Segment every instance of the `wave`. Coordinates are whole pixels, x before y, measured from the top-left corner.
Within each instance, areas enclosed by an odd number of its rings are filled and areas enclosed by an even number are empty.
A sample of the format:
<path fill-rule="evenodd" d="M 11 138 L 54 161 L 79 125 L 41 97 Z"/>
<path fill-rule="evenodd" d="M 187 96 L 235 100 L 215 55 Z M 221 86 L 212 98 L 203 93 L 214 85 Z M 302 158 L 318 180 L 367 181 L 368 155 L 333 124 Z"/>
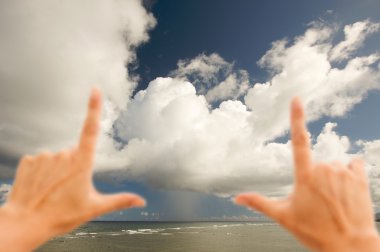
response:
<path fill-rule="evenodd" d="M 268 226 L 279 225 L 276 223 L 270 223 L 266 222 L 260 223 L 253 223 L 250 222 L 246 223 L 232 223 L 214 224 L 210 223 L 209 225 L 195 226 L 177 226 L 171 227 L 149 228 L 125 229 L 121 229 L 120 231 L 108 232 L 109 231 L 99 232 L 77 232 L 73 234 L 68 234 L 63 237 L 70 239 L 91 237 L 94 238 L 98 236 L 109 236 L 132 235 L 153 235 L 157 234 L 167 236 L 165 235 L 186 234 L 199 234 L 203 230 L 212 229 L 227 228 L 245 226 Z M 231 235 L 235 232 L 228 229 L 227 235 Z M 198 229 L 200 231 L 194 231 Z"/>

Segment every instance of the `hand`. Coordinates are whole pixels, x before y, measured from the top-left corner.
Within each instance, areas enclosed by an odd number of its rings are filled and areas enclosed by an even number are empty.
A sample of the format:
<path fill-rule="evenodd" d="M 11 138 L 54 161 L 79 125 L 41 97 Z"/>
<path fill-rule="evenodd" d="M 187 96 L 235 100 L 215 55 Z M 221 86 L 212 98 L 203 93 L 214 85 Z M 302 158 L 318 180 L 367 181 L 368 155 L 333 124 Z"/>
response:
<path fill-rule="evenodd" d="M 28 251 L 34 249 L 53 236 L 68 232 L 81 224 L 105 213 L 121 209 L 133 207 L 141 207 L 145 205 L 144 199 L 134 194 L 126 193 L 107 195 L 99 193 L 95 188 L 92 182 L 92 170 L 94 154 L 99 127 L 99 123 L 101 108 L 101 96 L 98 90 L 94 88 L 89 102 L 88 113 L 82 132 L 79 144 L 76 148 L 55 153 L 42 153 L 36 156 L 25 156 L 21 161 L 18 168 L 14 184 L 7 202 L 0 209 L 0 251 Z"/>
<path fill-rule="evenodd" d="M 305 245 L 311 249 L 317 251 L 380 251 L 380 242 L 374 222 L 374 218 L 368 184 L 363 162 L 357 159 L 353 160 L 346 166 L 339 162 L 329 163 L 316 163 L 312 161 L 308 134 L 304 121 L 304 112 L 300 100 L 296 98 L 292 100 L 291 113 L 291 132 L 295 170 L 295 183 L 293 193 L 283 199 L 270 199 L 255 193 L 237 195 L 235 199 L 236 203 L 259 211 L 275 220 L 291 232 Z"/>

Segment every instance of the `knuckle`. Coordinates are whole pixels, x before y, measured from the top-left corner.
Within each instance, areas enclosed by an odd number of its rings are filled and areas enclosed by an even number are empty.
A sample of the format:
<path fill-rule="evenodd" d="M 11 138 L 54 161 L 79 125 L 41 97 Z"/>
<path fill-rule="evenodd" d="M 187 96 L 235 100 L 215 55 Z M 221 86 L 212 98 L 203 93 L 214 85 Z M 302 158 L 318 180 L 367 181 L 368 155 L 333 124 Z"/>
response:
<path fill-rule="evenodd" d="M 32 164 L 34 161 L 34 157 L 30 155 L 27 155 L 23 157 L 20 162 L 21 165 L 25 165 Z"/>
<path fill-rule="evenodd" d="M 352 159 L 351 162 L 353 164 L 359 166 L 364 166 L 364 161 L 360 158 L 356 157 Z"/>
<path fill-rule="evenodd" d="M 93 99 L 90 99 L 89 104 L 88 102 L 88 106 L 90 113 L 96 113 L 98 109 L 99 105 L 98 101 Z"/>
<path fill-rule="evenodd" d="M 316 169 L 316 170 L 321 172 L 324 173 L 330 173 L 332 170 L 329 164 L 321 162 L 319 162 L 318 164 L 317 162 Z"/>
<path fill-rule="evenodd" d="M 294 121 L 295 120 L 302 120 L 304 115 L 302 108 L 301 108 L 297 106 L 298 107 L 293 107 L 292 112 Z"/>
<path fill-rule="evenodd" d="M 338 177 L 345 179 L 346 178 L 348 174 L 346 170 L 342 169 L 337 169 L 337 171 L 336 172 Z"/>
<path fill-rule="evenodd" d="M 39 154 L 38 157 L 39 160 L 47 160 L 52 158 L 53 156 L 54 155 L 50 152 L 43 152 Z"/>
<path fill-rule="evenodd" d="M 313 176 L 308 172 L 300 172 L 298 175 L 299 179 L 299 183 L 304 184 L 308 184 L 312 179 L 311 177 Z"/>
<path fill-rule="evenodd" d="M 352 183 L 355 181 L 355 177 L 354 172 L 353 174 L 350 170 L 349 172 L 348 170 L 347 175 L 346 177 L 349 182 Z"/>
<path fill-rule="evenodd" d="M 333 163 L 329 165 L 331 171 L 333 175 L 337 177 L 341 177 L 345 176 L 345 170 L 343 169 L 339 166 Z"/>
<path fill-rule="evenodd" d="M 56 158 L 59 160 L 65 160 L 69 158 L 71 154 L 70 150 L 64 150 L 62 151 L 58 153 L 57 152 Z"/>
<path fill-rule="evenodd" d="M 302 145 L 306 143 L 307 143 L 307 137 L 308 137 L 306 133 L 304 132 L 295 132 L 293 135 L 293 139 L 292 139 L 294 143 L 294 144 L 298 145 Z"/>
<path fill-rule="evenodd" d="M 343 168 L 344 166 L 344 164 L 340 161 L 336 160 L 332 162 L 332 165 L 339 168 Z"/>
<path fill-rule="evenodd" d="M 88 134 L 92 135 L 97 133 L 99 129 L 99 125 L 96 123 L 87 123 L 85 127 L 85 132 Z"/>

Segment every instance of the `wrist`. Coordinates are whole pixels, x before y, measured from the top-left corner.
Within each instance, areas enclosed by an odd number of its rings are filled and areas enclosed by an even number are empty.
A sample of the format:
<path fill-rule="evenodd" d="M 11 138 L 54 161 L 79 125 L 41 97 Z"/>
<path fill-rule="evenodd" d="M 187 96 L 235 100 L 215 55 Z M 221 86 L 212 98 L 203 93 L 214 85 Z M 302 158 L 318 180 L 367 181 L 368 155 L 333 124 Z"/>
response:
<path fill-rule="evenodd" d="M 31 251 L 35 249 L 41 245 L 45 242 L 50 238 L 48 235 L 49 233 L 45 227 L 43 222 L 40 222 L 36 216 L 28 213 L 24 211 L 19 211 L 13 207 L 9 205 L 5 205 L 0 208 L 0 251 L 11 251 L 20 252 Z"/>
<path fill-rule="evenodd" d="M 349 235 L 345 238 L 334 241 L 326 245 L 322 250 L 324 252 L 335 252 L 337 251 L 354 252 L 364 251 L 369 252 L 376 252 L 380 251 L 380 238 L 378 233 L 376 229 L 364 232 L 358 232 Z"/>

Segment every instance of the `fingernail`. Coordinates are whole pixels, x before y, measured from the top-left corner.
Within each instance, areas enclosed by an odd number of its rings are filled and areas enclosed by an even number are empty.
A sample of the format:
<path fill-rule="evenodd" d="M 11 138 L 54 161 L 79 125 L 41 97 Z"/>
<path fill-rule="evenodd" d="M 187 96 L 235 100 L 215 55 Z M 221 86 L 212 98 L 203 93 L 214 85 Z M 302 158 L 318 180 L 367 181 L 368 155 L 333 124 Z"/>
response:
<path fill-rule="evenodd" d="M 137 198 L 132 201 L 132 205 L 135 207 L 145 207 L 146 205 L 146 201 L 142 198 Z"/>
<path fill-rule="evenodd" d="M 93 98 L 97 98 L 98 97 L 100 93 L 100 89 L 97 87 L 93 87 L 91 91 L 91 97 Z"/>
<path fill-rule="evenodd" d="M 296 97 L 293 97 L 291 104 L 293 108 L 299 108 L 301 103 L 301 98 L 298 96 L 294 96 Z"/>
<path fill-rule="evenodd" d="M 247 204 L 247 199 L 246 201 L 245 197 L 241 196 L 236 196 L 234 200 L 235 204 L 243 206 L 246 206 Z"/>

